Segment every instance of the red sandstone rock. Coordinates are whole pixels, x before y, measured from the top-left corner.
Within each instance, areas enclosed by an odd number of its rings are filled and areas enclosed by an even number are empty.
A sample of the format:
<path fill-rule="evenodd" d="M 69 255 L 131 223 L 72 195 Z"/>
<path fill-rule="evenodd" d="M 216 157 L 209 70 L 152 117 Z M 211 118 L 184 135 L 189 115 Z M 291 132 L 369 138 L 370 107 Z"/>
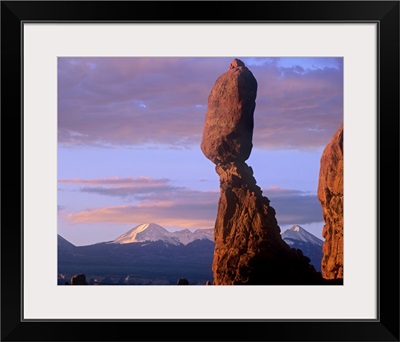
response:
<path fill-rule="evenodd" d="M 320 171 L 318 189 L 318 197 L 321 204 L 325 223 L 323 230 L 323 236 L 325 240 L 323 247 L 322 272 L 323 277 L 327 279 L 339 279 L 343 278 L 343 123 L 340 128 L 336 131 L 331 140 L 324 150 L 320 162 Z"/>
<path fill-rule="evenodd" d="M 314 284 L 318 283 L 320 276 L 309 262 L 311 260 L 304 256 L 301 251 L 290 248 L 281 238 L 280 231 L 275 215 L 275 211 L 267 197 L 263 197 L 261 189 L 256 185 L 252 169 L 244 163 L 235 162 L 216 166 L 216 170 L 220 177 L 221 196 L 219 201 L 217 217 L 215 225 L 215 248 L 213 264 L 214 285 L 263 285 L 274 284 L 278 285 L 291 284 Z"/>
<path fill-rule="evenodd" d="M 201 144 L 201 148 L 205 156 L 215 164 L 234 161 L 238 160 L 243 162 L 249 158 L 252 147 L 252 139 L 254 122 L 253 118 L 257 88 L 257 82 L 250 70 L 246 67 L 242 61 L 234 59 L 229 67 L 228 71 L 220 76 L 216 81 L 212 90 L 208 98 L 208 105 Z"/>

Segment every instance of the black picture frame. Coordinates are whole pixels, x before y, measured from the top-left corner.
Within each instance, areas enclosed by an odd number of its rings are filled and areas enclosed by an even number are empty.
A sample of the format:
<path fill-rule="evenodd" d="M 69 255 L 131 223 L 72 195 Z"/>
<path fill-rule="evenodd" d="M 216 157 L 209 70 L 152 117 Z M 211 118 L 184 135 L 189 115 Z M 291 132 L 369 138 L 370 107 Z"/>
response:
<path fill-rule="evenodd" d="M 399 122 L 399 1 L 177 1 L 1 1 L 1 142 L 1 341 L 126 341 L 130 340 L 151 341 L 399 341 Z M 22 202 L 23 196 L 22 104 L 21 89 L 23 73 L 21 64 L 22 26 L 23 22 L 57 22 L 61 21 L 90 22 L 139 21 L 144 22 L 274 22 L 342 22 L 351 23 L 376 22 L 379 28 L 378 47 L 378 179 L 378 275 L 378 320 L 372 320 L 263 320 L 167 320 L 109 321 L 83 320 L 60 321 L 54 320 L 22 321 L 22 244 L 21 227 L 23 220 Z M 364 253 L 360 241 L 360 253 Z"/>

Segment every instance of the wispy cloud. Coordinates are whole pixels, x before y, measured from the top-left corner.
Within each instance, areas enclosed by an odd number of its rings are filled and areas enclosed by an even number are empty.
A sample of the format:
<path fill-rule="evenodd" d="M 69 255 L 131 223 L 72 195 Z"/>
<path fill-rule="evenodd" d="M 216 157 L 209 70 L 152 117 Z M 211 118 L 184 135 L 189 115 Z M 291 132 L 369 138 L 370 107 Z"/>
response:
<path fill-rule="evenodd" d="M 121 223 L 144 222 L 156 222 L 162 225 L 181 227 L 213 227 L 216 215 L 218 199 L 218 192 L 205 192 L 190 190 L 182 190 L 175 193 L 163 196 L 154 196 L 150 195 L 143 201 L 135 205 L 113 206 L 90 209 L 68 214 L 64 218 L 71 223 L 89 223 L 98 222 Z"/>
<path fill-rule="evenodd" d="M 146 186 L 147 187 L 156 187 L 167 184 L 170 181 L 167 179 L 156 179 L 149 177 L 141 176 L 136 178 L 132 177 L 115 177 L 92 179 L 82 179 L 78 178 L 68 179 L 59 179 L 58 182 L 61 183 L 79 184 L 98 185 L 123 186 L 136 187 Z"/>
<path fill-rule="evenodd" d="M 270 205 L 276 210 L 277 220 L 280 225 L 308 224 L 322 221 L 322 209 L 316 194 L 314 193 L 291 189 L 285 189 L 277 187 L 271 187 L 263 190 L 264 195 L 269 198 L 271 202 Z"/>
<path fill-rule="evenodd" d="M 79 191 L 83 192 L 109 196 L 122 197 L 130 196 L 139 198 L 145 194 L 147 195 L 155 193 L 159 194 L 162 193 L 174 191 L 181 189 L 180 187 L 171 186 L 169 179 L 156 179 L 142 176 L 137 178 L 129 177 L 115 177 L 95 179 L 60 179 L 58 183 L 66 184 L 85 185 L 79 188 Z"/>
<path fill-rule="evenodd" d="M 64 215 L 63 218 L 73 224 L 84 223 L 95 223 L 106 222 L 110 223 L 155 222 L 163 225 L 189 228 L 196 227 L 206 228 L 214 225 L 218 207 L 219 191 L 202 191 L 181 187 L 174 187 L 166 180 L 141 179 L 127 178 L 120 179 L 106 178 L 108 179 L 84 180 L 61 180 L 65 183 L 91 184 L 94 186 L 79 188 L 83 192 L 91 192 L 108 196 L 116 196 L 123 197 L 130 196 L 135 198 L 135 203 L 86 209 Z M 272 187 L 264 190 L 264 195 L 269 198 L 277 213 L 278 223 L 282 225 L 291 224 L 303 224 L 321 221 L 322 213 L 316 194 L 290 189 L 284 189 L 277 187 Z M 151 183 L 152 186 L 136 187 L 137 183 Z M 107 184 L 109 187 L 98 187 L 97 184 Z M 118 185 L 123 183 L 129 185 L 124 187 Z"/>
<path fill-rule="evenodd" d="M 217 77 L 226 70 L 232 58 L 59 58 L 58 67 L 58 97 L 59 141 L 61 145 L 128 146 L 144 144 L 163 144 L 172 147 L 183 147 L 200 143 L 209 93 Z M 343 80 L 341 59 L 333 66 L 305 68 L 295 64 L 282 63 L 282 59 L 245 59 L 259 83 L 255 119 L 254 146 L 261 148 L 313 148 L 325 145 L 342 121 L 343 93 Z"/>

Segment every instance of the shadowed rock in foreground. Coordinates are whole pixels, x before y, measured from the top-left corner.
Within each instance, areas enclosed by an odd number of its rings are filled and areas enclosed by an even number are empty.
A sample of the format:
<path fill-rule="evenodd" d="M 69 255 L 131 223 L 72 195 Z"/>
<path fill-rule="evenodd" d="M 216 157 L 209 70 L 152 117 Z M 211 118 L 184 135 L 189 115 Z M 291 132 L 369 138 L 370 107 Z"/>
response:
<path fill-rule="evenodd" d="M 71 285 L 88 285 L 85 274 L 76 274 L 78 275 L 74 275 L 71 279 Z"/>
<path fill-rule="evenodd" d="M 323 281 L 321 276 L 310 263 L 310 259 L 303 255 L 300 250 L 292 249 L 283 241 L 275 215 L 275 210 L 271 207 L 268 198 L 264 197 L 253 176 L 253 170 L 245 162 L 249 157 L 252 149 L 253 119 L 257 89 L 257 82 L 250 70 L 240 60 L 234 59 L 228 70 L 217 79 L 208 99 L 208 106 L 201 145 L 202 153 L 216 165 L 216 171 L 220 178 L 220 196 L 214 233 L 215 247 L 213 263 L 214 285 L 260 285 L 319 284 Z"/>
<path fill-rule="evenodd" d="M 320 172 L 318 188 L 318 197 L 321 204 L 325 223 L 322 234 L 325 239 L 323 247 L 322 270 L 323 277 L 327 279 L 339 279 L 343 278 L 343 123 L 333 136 L 331 140 L 324 150 L 320 162 Z"/>
<path fill-rule="evenodd" d="M 177 285 L 189 285 L 189 281 L 185 278 L 179 278 L 177 282 Z"/>

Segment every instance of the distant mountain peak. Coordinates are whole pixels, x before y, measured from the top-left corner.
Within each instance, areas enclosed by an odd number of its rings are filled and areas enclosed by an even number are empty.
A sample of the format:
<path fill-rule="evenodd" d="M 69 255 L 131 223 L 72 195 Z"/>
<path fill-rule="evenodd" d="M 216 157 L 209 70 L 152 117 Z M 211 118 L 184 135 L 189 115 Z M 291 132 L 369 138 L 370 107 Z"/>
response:
<path fill-rule="evenodd" d="M 75 247 L 72 243 L 67 240 L 59 234 L 57 234 L 58 242 L 59 243 L 63 243 L 71 245 Z"/>
<path fill-rule="evenodd" d="M 157 241 L 159 240 L 168 242 L 172 244 L 179 244 L 179 242 L 174 239 L 170 236 L 170 232 L 169 232 L 164 228 L 154 223 L 145 223 L 139 225 L 128 231 L 112 241 L 113 243 L 124 244 L 136 242 L 153 241 Z"/>
<path fill-rule="evenodd" d="M 112 243 L 121 244 L 125 244 L 137 242 L 156 241 L 163 241 L 170 244 L 176 245 L 183 244 L 185 245 L 197 239 L 208 239 L 213 241 L 213 230 L 205 229 L 198 229 L 193 233 L 188 229 L 184 229 L 173 232 L 170 232 L 161 226 L 155 223 L 145 223 L 137 226 L 128 231 L 112 241 Z"/>
<path fill-rule="evenodd" d="M 141 230 L 142 231 L 148 229 L 163 229 L 164 231 L 164 228 L 154 223 L 150 222 L 146 223 L 144 223 L 135 227 L 137 230 Z"/>
<path fill-rule="evenodd" d="M 70 250 L 75 248 L 77 247 L 70 242 L 61 236 L 62 235 L 57 234 L 57 238 L 58 244 L 57 242 L 58 248 L 58 250 L 61 251 Z"/>
<path fill-rule="evenodd" d="M 287 244 L 293 248 L 302 250 L 303 253 L 311 259 L 311 263 L 313 264 L 317 271 L 321 271 L 321 267 L 322 251 L 323 241 L 307 231 L 307 230 L 298 225 L 294 225 L 286 230 L 281 234 L 282 238 Z"/>
<path fill-rule="evenodd" d="M 294 225 L 296 226 L 293 226 L 287 229 L 289 230 L 297 232 L 299 232 L 304 229 L 298 225 Z"/>
<path fill-rule="evenodd" d="M 283 239 L 288 243 L 291 244 L 290 241 L 294 240 L 296 241 L 300 241 L 304 243 L 309 243 L 321 246 L 323 245 L 323 241 L 303 228 L 299 225 L 293 225 L 293 226 L 289 228 L 281 234 Z"/>

